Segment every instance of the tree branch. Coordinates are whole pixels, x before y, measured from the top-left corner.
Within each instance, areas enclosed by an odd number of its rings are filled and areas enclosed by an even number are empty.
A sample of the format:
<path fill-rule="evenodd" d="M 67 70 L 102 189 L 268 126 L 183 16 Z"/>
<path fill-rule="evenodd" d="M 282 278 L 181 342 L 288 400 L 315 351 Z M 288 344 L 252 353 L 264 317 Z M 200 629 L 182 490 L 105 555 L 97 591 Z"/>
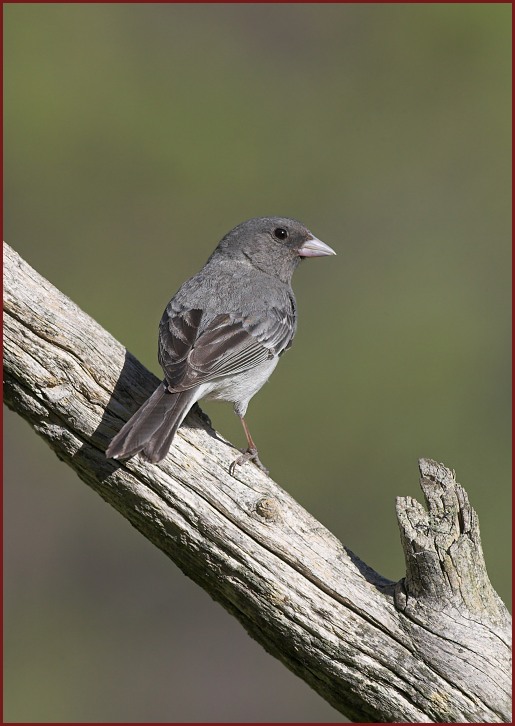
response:
<path fill-rule="evenodd" d="M 480 542 L 478 520 L 465 492 L 448 469 L 430 460 L 420 460 L 421 484 L 429 510 L 410 497 L 397 499 L 397 511 L 407 568 L 406 577 L 396 584 L 376 574 L 255 466 L 241 467 L 234 478 L 227 472 L 235 450 L 194 413 L 181 428 L 168 457 L 156 467 L 135 458 L 124 463 L 106 460 L 103 451 L 113 435 L 157 385 L 157 380 L 106 331 L 30 267 L 4 243 L 4 393 L 6 405 L 20 413 L 77 474 L 241 622 L 251 636 L 326 699 L 334 707 L 356 721 L 399 722 L 510 722 L 510 616 L 488 580 Z"/>

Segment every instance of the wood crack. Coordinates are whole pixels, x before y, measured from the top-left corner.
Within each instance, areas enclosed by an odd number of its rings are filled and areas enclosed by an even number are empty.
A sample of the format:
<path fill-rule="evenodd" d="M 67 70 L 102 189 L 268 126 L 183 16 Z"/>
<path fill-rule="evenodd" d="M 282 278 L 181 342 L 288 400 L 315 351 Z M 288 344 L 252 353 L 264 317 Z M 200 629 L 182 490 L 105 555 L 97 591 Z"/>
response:
<path fill-rule="evenodd" d="M 157 467 L 138 460 L 115 462 L 105 459 L 105 447 L 130 408 L 151 393 L 158 380 L 106 331 L 30 268 L 10 247 L 4 244 L 4 293 L 9 324 L 5 326 L 4 389 L 7 404 L 25 418 L 75 472 L 243 624 L 250 634 L 337 709 L 357 721 L 404 722 L 511 722 L 511 632 L 509 615 L 489 582 L 480 543 L 479 523 L 465 492 L 447 467 L 427 459 L 420 460 L 420 480 L 428 512 L 411 496 L 397 499 L 397 514 L 406 562 L 406 577 L 394 584 L 366 565 L 269 478 L 250 465 L 233 479 L 226 469 L 228 443 L 218 436 L 207 436 L 205 426 L 184 426 L 167 458 Z M 37 387 L 45 377 L 58 383 L 56 387 Z M 47 332 L 48 320 L 56 335 Z"/>

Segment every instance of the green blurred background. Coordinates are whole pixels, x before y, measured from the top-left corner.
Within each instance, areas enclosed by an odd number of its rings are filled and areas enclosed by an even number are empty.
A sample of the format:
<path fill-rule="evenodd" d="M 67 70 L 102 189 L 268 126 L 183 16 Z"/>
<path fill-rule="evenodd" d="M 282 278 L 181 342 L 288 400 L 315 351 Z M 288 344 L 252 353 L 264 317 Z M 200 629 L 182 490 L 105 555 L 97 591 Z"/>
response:
<path fill-rule="evenodd" d="M 294 278 L 300 318 L 296 343 L 249 409 L 248 422 L 273 477 L 369 565 L 393 580 L 404 574 L 394 507 L 397 494 L 419 497 L 417 457 L 432 457 L 455 469 L 478 513 L 489 574 L 498 593 L 510 605 L 510 396 L 511 4 L 21 4 L 5 3 L 5 239 L 33 266 L 107 328 L 157 375 L 157 327 L 163 308 L 184 279 L 197 271 L 225 232 L 249 216 L 279 214 L 297 217 L 339 253 L 336 258 L 305 261 Z M 5 721 L 342 721 L 341 716 L 249 639 L 241 627 L 78 479 L 14 413 L 5 413 Z M 243 445 L 242 430 L 229 405 L 205 405 L 216 427 L 236 444 Z"/>

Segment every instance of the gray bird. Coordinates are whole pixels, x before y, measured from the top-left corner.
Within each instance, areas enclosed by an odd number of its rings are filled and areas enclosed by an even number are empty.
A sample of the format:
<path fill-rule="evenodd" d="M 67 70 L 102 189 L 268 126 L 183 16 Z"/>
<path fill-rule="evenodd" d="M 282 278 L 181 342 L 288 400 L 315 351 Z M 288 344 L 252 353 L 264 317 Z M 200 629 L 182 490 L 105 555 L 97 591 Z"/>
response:
<path fill-rule="evenodd" d="M 112 440 L 106 451 L 106 458 L 122 459 L 138 454 L 151 463 L 156 463 L 165 458 L 178 428 L 194 404 L 202 398 L 231 401 L 244 429 L 249 447 L 232 464 L 230 470 L 250 460 L 265 471 L 244 418 L 249 401 L 268 379 L 282 354 L 291 346 L 297 323 L 296 303 L 291 284 L 293 272 L 302 258 L 333 255 L 334 251 L 318 239 L 297 220 L 279 217 L 253 218 L 237 226 L 222 239 L 202 269 L 183 284 L 168 304 L 160 321 L 158 357 L 166 378 Z"/>

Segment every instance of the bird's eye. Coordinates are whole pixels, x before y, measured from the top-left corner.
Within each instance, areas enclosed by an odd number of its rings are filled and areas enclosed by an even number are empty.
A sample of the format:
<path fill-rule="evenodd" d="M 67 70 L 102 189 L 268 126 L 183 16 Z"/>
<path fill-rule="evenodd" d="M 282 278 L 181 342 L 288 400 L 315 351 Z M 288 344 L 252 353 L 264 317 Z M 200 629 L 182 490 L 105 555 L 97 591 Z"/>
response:
<path fill-rule="evenodd" d="M 281 227 L 274 229 L 274 235 L 278 240 L 282 241 L 288 238 L 288 231 L 285 229 Z"/>

